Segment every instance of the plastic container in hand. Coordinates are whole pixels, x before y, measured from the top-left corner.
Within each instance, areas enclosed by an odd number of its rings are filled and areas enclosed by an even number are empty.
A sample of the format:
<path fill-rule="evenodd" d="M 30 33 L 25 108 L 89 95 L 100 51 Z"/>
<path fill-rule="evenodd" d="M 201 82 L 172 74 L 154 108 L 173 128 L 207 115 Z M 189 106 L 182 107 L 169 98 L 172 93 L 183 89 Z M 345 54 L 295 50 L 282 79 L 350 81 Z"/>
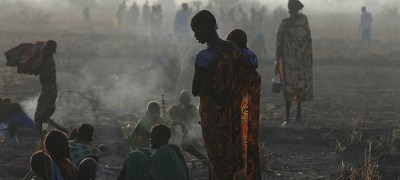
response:
<path fill-rule="evenodd" d="M 282 85 L 281 84 L 280 78 L 277 76 L 273 78 L 272 81 L 272 92 L 278 94 L 281 92 Z"/>

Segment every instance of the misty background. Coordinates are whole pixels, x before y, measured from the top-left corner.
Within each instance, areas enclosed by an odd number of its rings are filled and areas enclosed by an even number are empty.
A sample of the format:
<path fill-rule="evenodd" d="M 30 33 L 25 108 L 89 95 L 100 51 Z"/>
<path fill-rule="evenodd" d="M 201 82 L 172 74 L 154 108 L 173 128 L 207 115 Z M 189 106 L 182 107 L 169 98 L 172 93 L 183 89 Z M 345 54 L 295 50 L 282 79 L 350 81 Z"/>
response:
<path fill-rule="evenodd" d="M 220 28 L 218 32 L 223 39 L 227 32 L 239 25 L 232 19 L 237 19 L 236 13 L 240 7 L 246 12 L 250 24 L 252 11 L 260 13 L 262 17 L 255 28 L 244 28 L 248 33 L 250 43 L 261 31 L 266 47 L 267 55 L 258 55 L 261 61 L 259 70 L 263 77 L 263 89 L 268 89 L 272 73 L 271 69 L 274 60 L 276 31 L 280 21 L 287 16 L 287 1 L 259 0 L 201 0 L 197 1 L 169 0 L 148 0 L 149 6 L 162 5 L 162 23 L 153 33 L 149 30 L 142 19 L 143 0 L 133 1 L 129 0 L 125 1 L 127 10 L 136 1 L 140 11 L 137 23 L 131 26 L 124 20 L 123 25 L 117 28 L 115 23 L 117 10 L 122 1 L 90 0 L 0 0 L 0 7 L 0 48 L 4 52 L 20 43 L 51 39 L 57 40 L 59 46 L 55 57 L 58 69 L 57 78 L 59 89 L 58 107 L 54 117 L 58 122 L 71 121 L 81 121 L 82 117 L 88 122 L 94 122 L 93 103 L 100 119 L 108 119 L 107 114 L 120 114 L 121 118 L 134 119 L 144 115 L 146 104 L 152 100 L 161 101 L 161 95 L 165 96 L 167 110 L 178 101 L 179 92 L 185 89 L 190 91 L 194 68 L 194 55 L 205 46 L 197 43 L 192 36 L 184 41 L 176 41 L 173 37 L 173 24 L 176 12 L 181 8 L 181 2 L 188 2 L 192 14 L 201 9 L 208 8 L 215 14 Z M 397 56 L 398 42 L 400 38 L 400 2 L 396 0 L 317 0 L 302 0 L 305 7 L 302 11 L 308 16 L 312 32 L 315 60 L 317 62 L 322 61 L 362 59 L 373 59 L 380 55 L 385 55 L 386 60 L 394 60 Z M 14 100 L 23 102 L 24 108 L 32 118 L 36 107 L 36 101 L 40 91 L 40 85 L 37 77 L 16 74 L 16 70 L 8 67 L 4 76 L 8 80 L 9 96 L 14 96 Z M 366 54 L 357 46 L 360 38 L 359 25 L 362 5 L 373 14 L 373 44 Z M 273 96 L 268 90 L 263 90 L 264 101 L 268 105 L 281 97 Z M 89 7 L 90 20 L 84 20 L 83 9 Z M 22 78 L 31 86 L 27 89 L 25 85 L 13 80 Z M 316 93 L 324 94 L 317 86 Z M 194 103 L 198 106 L 198 99 L 194 98 Z M 317 101 L 314 106 L 322 104 Z M 356 87 L 351 91 L 358 92 Z M 82 93 L 82 95 L 70 91 Z"/>

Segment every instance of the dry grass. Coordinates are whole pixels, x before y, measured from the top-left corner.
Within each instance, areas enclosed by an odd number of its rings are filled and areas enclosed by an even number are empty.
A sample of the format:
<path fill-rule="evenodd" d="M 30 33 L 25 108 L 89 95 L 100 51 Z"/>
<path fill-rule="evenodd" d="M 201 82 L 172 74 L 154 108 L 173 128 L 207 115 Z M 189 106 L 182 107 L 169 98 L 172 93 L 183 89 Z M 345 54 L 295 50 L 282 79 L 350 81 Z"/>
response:
<path fill-rule="evenodd" d="M 359 168 L 351 167 L 347 167 L 344 162 L 345 161 L 342 161 L 340 166 L 339 167 L 339 172 L 340 176 L 339 179 L 348 180 L 380 180 L 381 178 L 379 174 L 379 167 L 377 162 L 373 161 L 372 160 L 372 143 L 373 142 L 369 141 L 369 148 L 365 150 L 365 162 L 363 166 Z"/>
<path fill-rule="evenodd" d="M 400 130 L 393 130 L 391 134 L 385 134 L 379 137 L 375 142 L 371 140 L 368 141 L 368 147 L 365 151 L 365 161 L 363 166 L 358 168 L 354 167 L 347 167 L 343 160 L 338 169 L 340 175 L 339 179 L 354 180 L 380 180 L 381 178 L 379 171 L 382 167 L 378 166 L 378 161 L 383 160 L 383 157 L 394 157 L 399 154 L 400 148 L 399 144 L 400 136 Z M 376 144 L 376 147 L 373 148 L 373 144 Z"/>
<path fill-rule="evenodd" d="M 359 129 L 359 125 L 361 121 L 361 118 L 358 116 L 353 116 L 352 121 L 352 130 L 349 136 L 350 140 L 351 143 L 360 142 L 362 139 L 362 135 L 361 131 L 357 130 Z"/>
<path fill-rule="evenodd" d="M 336 140 L 335 153 L 337 153 L 344 152 L 342 151 L 346 148 L 342 146 L 339 139 L 337 137 Z"/>
<path fill-rule="evenodd" d="M 269 169 L 268 163 L 269 165 L 270 161 L 270 153 L 267 148 L 265 143 L 261 143 L 260 146 L 259 151 L 260 155 L 260 159 L 262 167 L 262 169 Z"/>

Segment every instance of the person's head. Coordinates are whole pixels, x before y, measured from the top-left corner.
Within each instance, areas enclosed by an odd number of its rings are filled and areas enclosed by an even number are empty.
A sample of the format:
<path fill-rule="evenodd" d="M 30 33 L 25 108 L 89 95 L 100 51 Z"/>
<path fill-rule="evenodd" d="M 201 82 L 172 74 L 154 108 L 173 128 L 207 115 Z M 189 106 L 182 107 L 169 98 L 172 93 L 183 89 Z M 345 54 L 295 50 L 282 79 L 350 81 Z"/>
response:
<path fill-rule="evenodd" d="M 205 10 L 201 10 L 192 17 L 191 22 L 191 27 L 195 37 L 201 44 L 208 42 L 213 34 L 216 34 L 216 30 L 218 29 L 218 24 L 217 26 L 216 20 L 213 14 L 209 11 Z"/>
<path fill-rule="evenodd" d="M 153 149 L 157 149 L 161 146 L 167 144 L 171 136 L 171 131 L 170 127 L 164 124 L 158 124 L 154 126 L 153 126 L 150 131 L 150 147 Z"/>
<path fill-rule="evenodd" d="M 247 48 L 247 34 L 241 29 L 232 29 L 228 34 L 226 38 L 226 40 L 232 41 L 233 42 L 241 49 Z"/>
<path fill-rule="evenodd" d="M 89 124 L 83 124 L 78 128 L 77 133 L 77 140 L 79 141 L 88 142 L 86 143 L 92 142 L 93 138 L 92 138 L 94 130 L 93 126 L 92 126 Z"/>
<path fill-rule="evenodd" d="M 364 5 L 361 9 L 362 12 L 365 12 L 366 11 L 366 7 Z"/>
<path fill-rule="evenodd" d="M 4 98 L 2 101 L 3 108 L 4 107 L 8 107 L 12 102 L 10 98 Z"/>
<path fill-rule="evenodd" d="M 56 53 L 57 44 L 56 41 L 52 40 L 48 40 L 45 44 L 43 51 L 45 55 L 49 55 L 50 56 L 54 54 L 55 53 Z"/>
<path fill-rule="evenodd" d="M 298 0 L 289 0 L 288 6 L 289 12 L 290 15 L 294 15 L 298 14 L 298 12 L 305 6 Z"/>
<path fill-rule="evenodd" d="M 69 136 L 69 140 L 76 140 L 78 135 L 78 128 L 74 128 L 70 133 Z"/>
<path fill-rule="evenodd" d="M 156 101 L 152 101 L 148 103 L 146 112 L 146 116 L 151 120 L 153 120 L 159 118 L 161 115 L 161 108 L 160 104 Z"/>
<path fill-rule="evenodd" d="M 80 180 L 93 180 L 96 178 L 97 164 L 96 160 L 92 158 L 86 158 L 82 160 L 79 165 L 79 176 Z"/>
<path fill-rule="evenodd" d="M 184 2 L 185 3 L 181 3 L 183 4 L 181 5 L 183 10 L 187 10 L 188 8 L 188 4 Z"/>
<path fill-rule="evenodd" d="M 46 135 L 45 140 L 45 146 L 50 155 L 53 160 L 59 160 L 64 158 L 68 158 L 70 155 L 70 149 L 68 139 L 65 133 L 62 132 L 57 130 L 52 130 Z"/>
<path fill-rule="evenodd" d="M 12 116 L 19 113 L 23 112 L 23 110 L 20 104 L 18 103 L 11 103 L 8 108 L 8 112 L 9 116 Z"/>
<path fill-rule="evenodd" d="M 31 156 L 30 160 L 30 164 L 31 168 L 35 175 L 45 180 L 50 180 L 51 176 L 51 160 L 50 156 L 42 151 L 37 151 Z"/>
<path fill-rule="evenodd" d="M 181 90 L 179 101 L 180 99 L 180 104 L 187 105 L 189 105 L 191 101 L 191 95 L 188 91 L 184 90 L 182 92 Z"/>

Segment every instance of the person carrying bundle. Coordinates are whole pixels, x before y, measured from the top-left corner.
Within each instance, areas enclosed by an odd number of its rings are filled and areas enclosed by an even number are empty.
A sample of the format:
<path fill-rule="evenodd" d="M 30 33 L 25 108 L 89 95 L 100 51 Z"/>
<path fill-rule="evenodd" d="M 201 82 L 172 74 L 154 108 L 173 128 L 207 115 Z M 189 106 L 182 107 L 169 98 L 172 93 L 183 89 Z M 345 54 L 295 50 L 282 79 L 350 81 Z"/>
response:
<path fill-rule="evenodd" d="M 53 56 L 56 52 L 57 44 L 55 40 L 49 40 L 45 42 L 36 42 L 35 44 L 29 43 L 24 43 L 6 52 L 5 55 L 7 59 L 7 66 L 17 66 L 18 72 L 19 73 L 34 75 L 39 75 L 41 86 L 41 93 L 39 97 L 34 119 L 38 131 L 42 131 L 42 124 L 47 123 L 62 131 L 66 132 L 67 130 L 50 119 L 55 111 L 56 107 L 55 103 L 58 94 L 58 90 L 56 80 L 56 65 Z"/>

